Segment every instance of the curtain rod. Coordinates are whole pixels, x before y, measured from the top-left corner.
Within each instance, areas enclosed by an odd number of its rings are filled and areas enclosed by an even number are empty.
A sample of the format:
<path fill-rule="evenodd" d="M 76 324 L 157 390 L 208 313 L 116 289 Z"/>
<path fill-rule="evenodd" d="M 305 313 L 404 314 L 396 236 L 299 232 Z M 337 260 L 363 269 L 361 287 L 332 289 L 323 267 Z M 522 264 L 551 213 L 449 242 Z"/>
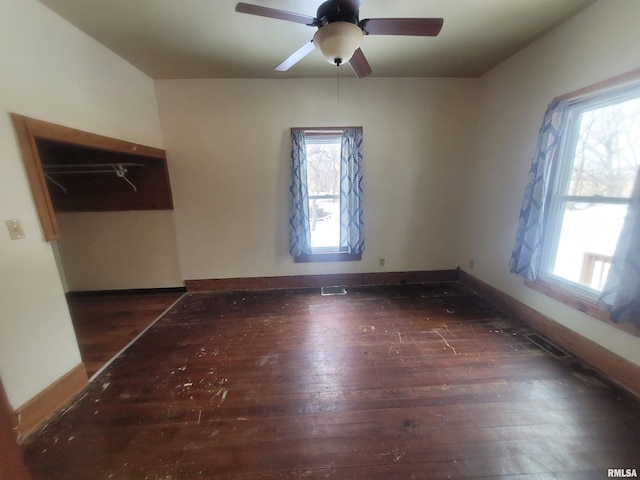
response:
<path fill-rule="evenodd" d="M 291 127 L 291 132 L 301 131 L 306 132 L 330 133 L 339 132 L 350 129 L 358 129 L 362 130 L 362 126 L 347 126 L 343 127 L 305 127 L 307 128 L 299 127 Z"/>
<path fill-rule="evenodd" d="M 640 83 L 640 68 L 638 68 L 622 74 L 573 91 L 556 97 L 552 101 L 571 100 L 583 100 L 596 95 L 628 86 L 635 83 Z"/>

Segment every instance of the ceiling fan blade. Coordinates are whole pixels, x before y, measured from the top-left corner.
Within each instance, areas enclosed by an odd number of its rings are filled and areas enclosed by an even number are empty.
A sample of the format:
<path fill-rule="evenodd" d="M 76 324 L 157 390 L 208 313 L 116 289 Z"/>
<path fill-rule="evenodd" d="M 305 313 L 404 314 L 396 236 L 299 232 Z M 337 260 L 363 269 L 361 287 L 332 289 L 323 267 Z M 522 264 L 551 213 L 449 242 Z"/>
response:
<path fill-rule="evenodd" d="M 352 57 L 349 62 L 357 78 L 364 78 L 372 73 L 372 69 L 362 51 L 359 47 L 354 53 Z"/>
<path fill-rule="evenodd" d="M 380 18 L 376 19 L 366 19 L 361 21 L 360 24 L 366 34 L 379 35 L 396 35 L 419 36 L 436 36 L 439 34 L 443 24 L 443 18 Z"/>
<path fill-rule="evenodd" d="M 236 12 L 272 18 L 308 25 L 314 24 L 315 18 L 309 16 L 266 7 L 259 6 L 240 2 L 236 5 L 235 10 Z"/>
<path fill-rule="evenodd" d="M 355 11 L 359 10 L 360 7 L 362 2 L 360 1 L 362 0 L 345 0 L 347 4 L 349 4 Z"/>
<path fill-rule="evenodd" d="M 279 65 L 274 69 L 277 71 L 286 71 L 288 70 L 315 49 L 315 45 L 313 41 L 309 41 L 286 59 Z"/>

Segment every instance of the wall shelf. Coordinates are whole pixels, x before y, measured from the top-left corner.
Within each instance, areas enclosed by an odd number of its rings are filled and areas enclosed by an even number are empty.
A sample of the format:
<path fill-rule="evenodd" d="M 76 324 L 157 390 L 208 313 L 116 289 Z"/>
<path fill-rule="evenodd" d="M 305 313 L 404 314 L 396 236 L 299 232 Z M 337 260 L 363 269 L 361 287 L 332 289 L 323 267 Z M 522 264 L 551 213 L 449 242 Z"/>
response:
<path fill-rule="evenodd" d="M 37 138 L 36 143 L 53 208 L 57 212 L 79 212 L 102 211 L 145 210 L 172 209 L 172 204 L 170 187 L 165 159 L 127 153 L 111 151 L 45 139 Z"/>

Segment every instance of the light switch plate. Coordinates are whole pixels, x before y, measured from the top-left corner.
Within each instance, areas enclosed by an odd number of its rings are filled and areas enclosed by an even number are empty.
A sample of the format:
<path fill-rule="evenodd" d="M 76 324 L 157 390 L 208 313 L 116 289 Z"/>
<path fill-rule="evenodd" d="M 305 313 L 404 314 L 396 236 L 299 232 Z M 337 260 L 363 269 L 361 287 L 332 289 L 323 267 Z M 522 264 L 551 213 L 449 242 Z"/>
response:
<path fill-rule="evenodd" d="M 15 240 L 24 238 L 25 234 L 21 224 L 18 219 L 11 219 L 6 221 L 7 227 L 9 231 L 11 239 Z"/>

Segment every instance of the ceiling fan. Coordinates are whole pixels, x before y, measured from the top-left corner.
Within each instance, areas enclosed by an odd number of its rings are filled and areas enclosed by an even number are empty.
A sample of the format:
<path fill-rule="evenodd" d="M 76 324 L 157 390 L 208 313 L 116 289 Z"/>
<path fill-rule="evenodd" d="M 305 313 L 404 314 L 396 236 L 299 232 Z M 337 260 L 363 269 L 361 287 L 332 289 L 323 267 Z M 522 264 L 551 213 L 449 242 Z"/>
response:
<path fill-rule="evenodd" d="M 360 0 L 328 0 L 320 5 L 315 18 L 310 16 L 241 2 L 236 5 L 235 12 L 278 19 L 307 25 L 318 28 L 312 40 L 296 51 L 274 69 L 278 71 L 287 71 L 317 47 L 328 62 L 339 66 L 344 63 L 349 62 L 357 78 L 362 78 L 371 74 L 372 70 L 360 47 L 364 35 L 438 36 L 444 22 L 442 18 L 379 18 L 359 20 Z"/>

